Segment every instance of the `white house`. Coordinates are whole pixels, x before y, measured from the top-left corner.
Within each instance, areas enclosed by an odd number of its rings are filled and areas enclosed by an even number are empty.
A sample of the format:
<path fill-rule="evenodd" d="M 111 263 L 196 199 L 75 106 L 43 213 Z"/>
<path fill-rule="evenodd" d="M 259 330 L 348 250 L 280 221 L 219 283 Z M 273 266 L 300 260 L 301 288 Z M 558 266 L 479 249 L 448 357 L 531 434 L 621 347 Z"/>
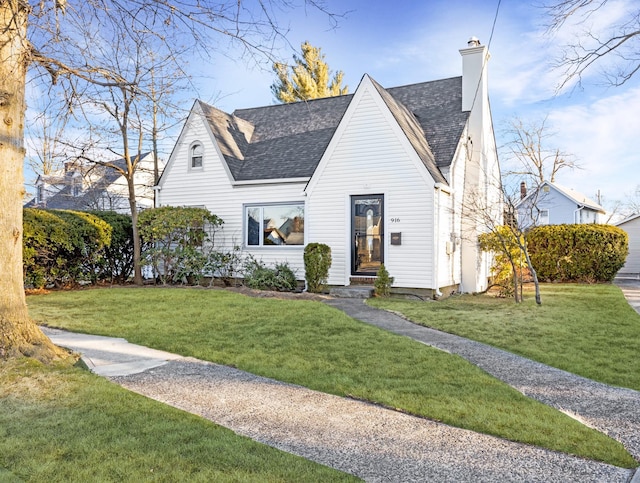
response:
<path fill-rule="evenodd" d="M 617 276 L 629 276 L 640 277 L 640 214 L 634 214 L 615 224 L 622 229 L 628 234 L 629 252 L 625 264 L 619 272 Z"/>
<path fill-rule="evenodd" d="M 24 206 L 54 209 L 90 210 L 107 210 L 122 213 L 130 213 L 128 188 L 127 179 L 116 170 L 107 166 L 93 165 L 89 168 L 80 164 L 70 162 L 65 164 L 64 168 L 58 172 L 47 176 L 39 175 L 36 181 L 36 197 Z M 152 153 L 144 153 L 136 167 L 134 182 L 136 189 L 136 199 L 138 208 L 143 209 L 153 207 L 154 201 L 154 157 Z M 121 158 L 110 163 L 126 170 L 126 162 Z M 160 169 L 164 164 L 160 163 Z"/>
<path fill-rule="evenodd" d="M 606 212 L 602 206 L 575 190 L 563 187 L 555 183 L 545 181 L 527 193 L 525 184 L 521 183 L 521 199 L 516 206 L 520 226 L 525 228 L 542 225 L 601 223 L 601 218 Z"/>
<path fill-rule="evenodd" d="M 502 200 L 497 181 L 500 175 L 488 98 L 486 65 L 489 55 L 486 47 L 473 38 L 461 52 L 463 76 L 386 89 L 366 74 L 353 94 L 288 104 L 237 110 L 229 114 L 196 100 L 157 186 L 159 205 L 204 206 L 224 220 L 223 230 L 216 234 L 216 244 L 228 247 L 237 246 L 267 263 L 286 261 L 297 271 L 298 279 L 304 279 L 303 248 L 309 242 L 325 243 L 332 248 L 332 261 L 328 284 L 343 287 L 373 279 L 382 262 L 395 279 L 394 288 L 422 289 L 436 296 L 454 290 L 470 292 L 486 289 L 490 262 L 478 248 L 477 235 L 483 228 L 470 206 L 486 205 L 497 220 L 502 217 Z"/>

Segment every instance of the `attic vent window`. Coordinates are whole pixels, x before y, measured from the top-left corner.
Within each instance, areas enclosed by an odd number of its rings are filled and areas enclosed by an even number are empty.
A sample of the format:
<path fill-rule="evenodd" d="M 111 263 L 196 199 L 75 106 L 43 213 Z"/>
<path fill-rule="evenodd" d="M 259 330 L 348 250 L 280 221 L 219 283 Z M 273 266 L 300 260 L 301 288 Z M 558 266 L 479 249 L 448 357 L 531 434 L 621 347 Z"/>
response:
<path fill-rule="evenodd" d="M 543 192 L 548 193 L 550 192 L 550 187 L 547 185 L 546 184 L 543 188 Z"/>
<path fill-rule="evenodd" d="M 190 168 L 195 169 L 199 169 L 203 167 L 203 146 L 198 142 L 191 145 L 190 152 Z"/>

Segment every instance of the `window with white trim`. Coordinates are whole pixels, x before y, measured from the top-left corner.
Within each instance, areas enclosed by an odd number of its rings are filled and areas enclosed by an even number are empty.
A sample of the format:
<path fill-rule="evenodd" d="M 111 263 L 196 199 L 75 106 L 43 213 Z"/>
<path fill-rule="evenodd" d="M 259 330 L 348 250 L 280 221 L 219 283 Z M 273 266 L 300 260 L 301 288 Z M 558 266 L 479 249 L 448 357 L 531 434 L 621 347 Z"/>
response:
<path fill-rule="evenodd" d="M 247 205 L 244 209 L 244 242 L 246 247 L 273 246 L 304 246 L 304 203 L 279 203 L 274 204 Z"/>
<path fill-rule="evenodd" d="M 538 225 L 548 225 L 549 223 L 549 210 L 547 209 L 540 209 L 539 212 L 538 221 Z"/>
<path fill-rule="evenodd" d="M 190 159 L 190 169 L 203 169 L 203 155 L 204 151 L 203 146 L 200 142 L 196 141 L 190 147 L 189 153 Z"/>

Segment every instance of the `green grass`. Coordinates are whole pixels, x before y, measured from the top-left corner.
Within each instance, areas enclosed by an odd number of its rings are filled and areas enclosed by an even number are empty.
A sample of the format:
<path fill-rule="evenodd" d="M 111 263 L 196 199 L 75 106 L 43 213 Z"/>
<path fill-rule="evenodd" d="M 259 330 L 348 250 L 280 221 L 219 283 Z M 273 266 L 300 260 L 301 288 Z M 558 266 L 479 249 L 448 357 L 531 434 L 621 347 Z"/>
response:
<path fill-rule="evenodd" d="M 356 481 L 356 478 L 253 441 L 200 418 L 130 392 L 86 371 L 63 364 L 48 368 L 32 360 L 0 362 L 0 481 L 57 482 L 93 482 L 146 481 L 241 482 Z"/>
<path fill-rule="evenodd" d="M 82 332 L 124 337 L 131 342 L 236 367 L 254 373 L 333 394 L 352 396 L 460 427 L 628 467 L 638 465 L 620 444 L 557 411 L 526 397 L 462 359 L 356 321 L 337 310 L 318 302 L 255 299 L 229 292 L 195 289 L 126 288 L 54 293 L 28 297 L 31 316 L 40 323 Z"/>
<path fill-rule="evenodd" d="M 417 323 L 486 343 L 552 366 L 607 384 L 640 390 L 640 316 L 626 301 L 619 288 L 613 285 L 542 284 L 542 306 L 536 306 L 531 292 L 525 293 L 525 303 L 516 305 L 512 299 L 500 299 L 489 295 L 475 296 L 469 295 L 457 296 L 435 303 L 427 303 L 388 299 L 375 299 L 370 301 L 370 305 L 399 312 Z"/>

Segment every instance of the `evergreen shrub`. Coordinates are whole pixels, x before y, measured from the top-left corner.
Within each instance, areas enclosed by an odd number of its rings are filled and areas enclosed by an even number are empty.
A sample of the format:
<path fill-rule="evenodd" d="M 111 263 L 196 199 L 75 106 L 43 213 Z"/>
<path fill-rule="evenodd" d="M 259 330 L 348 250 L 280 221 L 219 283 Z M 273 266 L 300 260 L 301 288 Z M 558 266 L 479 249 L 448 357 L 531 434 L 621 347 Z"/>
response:
<path fill-rule="evenodd" d="M 81 282 L 97 282 L 98 274 L 92 269 L 100 264 L 103 256 L 103 248 L 111 243 L 112 229 L 107 222 L 89 213 L 65 210 L 48 210 L 32 208 L 25 208 L 23 212 L 23 261 L 25 286 L 39 288 L 53 284 L 58 287 L 74 285 Z"/>
<path fill-rule="evenodd" d="M 111 226 L 112 230 L 111 243 L 103 247 L 103 256 L 96 268 L 98 279 L 102 281 L 108 281 L 112 283 L 126 283 L 133 272 L 134 265 L 133 261 L 134 257 L 133 229 L 131 216 L 127 214 L 123 214 L 112 211 L 97 211 L 89 211 L 90 214 L 99 218 L 106 222 Z"/>
<path fill-rule="evenodd" d="M 295 273 L 289 266 L 287 262 L 276 263 L 274 268 L 269 268 L 261 261 L 256 260 L 254 257 L 250 256 L 245 263 L 244 272 L 244 284 L 249 287 L 260 290 L 272 290 L 284 292 L 290 292 L 296 290 L 297 286 L 297 279 Z"/>
<path fill-rule="evenodd" d="M 582 282 L 591 283 L 612 281 L 617 273 L 624 264 L 628 253 L 628 237 L 624 230 L 610 225 L 588 224 L 566 224 L 562 225 L 550 225 L 535 227 L 527 233 L 528 248 L 532 263 L 540 280 L 558 282 Z"/>
<path fill-rule="evenodd" d="M 304 253 L 305 277 L 307 284 L 307 291 L 314 293 L 319 293 L 325 290 L 329 271 L 332 262 L 331 253 L 331 249 L 328 245 L 319 243 L 310 243 L 305 246 Z"/>
<path fill-rule="evenodd" d="M 394 277 L 390 277 L 390 275 L 384 264 L 382 264 L 376 274 L 376 279 L 374 283 L 374 291 L 376 296 L 381 297 L 388 297 L 390 294 L 390 289 L 394 281 Z"/>

